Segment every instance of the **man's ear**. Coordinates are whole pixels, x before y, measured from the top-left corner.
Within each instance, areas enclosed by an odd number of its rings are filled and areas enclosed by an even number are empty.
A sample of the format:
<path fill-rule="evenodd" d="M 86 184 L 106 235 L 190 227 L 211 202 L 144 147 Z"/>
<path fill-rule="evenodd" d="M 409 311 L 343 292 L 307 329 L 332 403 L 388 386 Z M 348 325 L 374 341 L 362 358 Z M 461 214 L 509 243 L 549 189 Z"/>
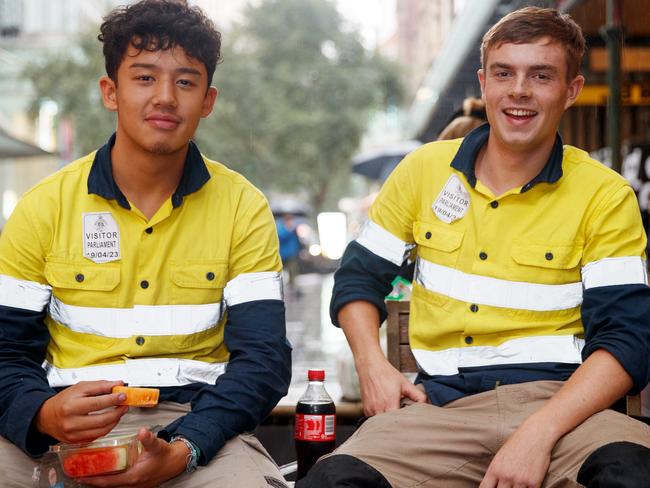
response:
<path fill-rule="evenodd" d="M 582 89 L 585 83 L 585 79 L 582 75 L 578 75 L 570 82 L 568 86 L 567 97 L 564 108 L 566 109 L 574 104 Z"/>
<path fill-rule="evenodd" d="M 99 82 L 99 86 L 104 106 L 110 111 L 116 112 L 118 108 L 116 89 L 116 84 L 110 77 L 105 75 L 100 78 Z"/>
<path fill-rule="evenodd" d="M 214 107 L 218 94 L 218 90 L 215 86 L 210 86 L 207 91 L 204 99 L 201 113 L 201 117 L 204 118 L 208 116 L 212 111 Z"/>
<path fill-rule="evenodd" d="M 478 80 L 480 85 L 481 93 L 481 97 L 485 103 L 484 93 L 485 83 L 485 73 L 483 69 L 478 69 L 477 72 Z"/>

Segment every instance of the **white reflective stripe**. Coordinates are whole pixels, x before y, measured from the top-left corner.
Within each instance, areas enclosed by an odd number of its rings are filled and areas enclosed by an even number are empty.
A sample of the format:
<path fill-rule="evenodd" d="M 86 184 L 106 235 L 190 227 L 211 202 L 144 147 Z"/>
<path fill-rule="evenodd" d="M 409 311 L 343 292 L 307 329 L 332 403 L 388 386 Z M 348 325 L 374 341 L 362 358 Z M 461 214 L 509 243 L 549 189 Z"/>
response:
<path fill-rule="evenodd" d="M 31 281 L 22 280 L 6 275 L 0 275 L 0 305 L 5 306 L 39 312 L 43 311 L 50 299 L 52 287 Z"/>
<path fill-rule="evenodd" d="M 402 264 L 408 253 L 414 245 L 401 240 L 374 222 L 368 220 L 356 241 L 371 252 L 399 266 Z"/>
<path fill-rule="evenodd" d="M 184 335 L 200 332 L 214 327 L 218 324 L 221 313 L 221 303 L 216 303 L 197 305 L 158 305 L 152 306 L 136 305 L 132 308 L 104 308 L 69 305 L 52 296 L 49 309 L 50 316 L 57 322 L 75 332 L 85 333 L 114 338 L 126 338 L 139 335 L 158 336 Z"/>
<path fill-rule="evenodd" d="M 227 283 L 223 293 L 225 301 L 227 306 L 233 306 L 241 303 L 259 300 L 283 300 L 282 278 L 280 273 L 276 272 L 260 272 L 256 273 L 244 273 L 239 275 Z"/>
<path fill-rule="evenodd" d="M 195 383 L 214 384 L 219 375 L 225 372 L 227 363 L 209 363 L 201 361 L 171 358 L 151 358 L 149 359 L 141 359 L 127 360 L 123 363 L 102 365 L 77 368 L 59 368 L 47 362 L 43 364 L 50 386 L 55 387 L 68 386 L 81 381 L 108 380 L 122 380 L 132 386 L 152 386 L 156 387 L 179 386 Z"/>
<path fill-rule="evenodd" d="M 451 375 L 460 373 L 457 368 L 550 362 L 578 364 L 582 362 L 581 353 L 585 341 L 576 336 L 546 336 L 528 337 L 509 340 L 497 346 L 473 346 L 436 351 L 431 351 L 420 349 L 413 349 L 413 353 L 421 369 L 430 375 Z"/>
<path fill-rule="evenodd" d="M 585 289 L 606 286 L 632 284 L 647 284 L 648 280 L 646 264 L 642 258 L 638 256 L 633 256 L 629 257 L 616 257 L 606 258 L 586 264 L 582 269 L 582 279 Z"/>
<path fill-rule="evenodd" d="M 582 302 L 582 286 L 580 282 L 558 285 L 553 285 L 511 281 L 465 273 L 455 269 L 435 264 L 418 257 L 417 261 L 416 278 L 417 283 L 429 290 L 464 302 L 487 305 L 497 307 L 537 311 L 565 310 L 579 306 Z"/>

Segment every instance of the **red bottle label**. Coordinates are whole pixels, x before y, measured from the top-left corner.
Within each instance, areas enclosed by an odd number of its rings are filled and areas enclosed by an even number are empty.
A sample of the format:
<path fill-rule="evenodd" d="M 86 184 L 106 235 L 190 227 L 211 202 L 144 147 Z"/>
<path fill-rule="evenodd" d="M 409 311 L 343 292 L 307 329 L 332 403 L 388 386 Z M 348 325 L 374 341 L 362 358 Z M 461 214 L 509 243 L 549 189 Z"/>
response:
<path fill-rule="evenodd" d="M 336 417 L 334 414 L 328 415 L 318 415 L 296 414 L 295 419 L 295 429 L 294 438 L 297 440 L 322 442 L 335 440 Z"/>

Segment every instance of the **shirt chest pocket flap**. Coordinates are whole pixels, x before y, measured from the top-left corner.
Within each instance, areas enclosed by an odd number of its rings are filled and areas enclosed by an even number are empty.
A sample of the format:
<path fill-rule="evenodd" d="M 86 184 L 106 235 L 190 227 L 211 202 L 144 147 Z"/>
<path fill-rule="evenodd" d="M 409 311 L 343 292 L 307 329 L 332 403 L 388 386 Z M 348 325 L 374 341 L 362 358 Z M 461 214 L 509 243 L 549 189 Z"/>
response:
<path fill-rule="evenodd" d="M 82 263 L 75 261 L 46 261 L 44 272 L 46 279 L 53 289 L 54 296 L 63 302 L 72 305 L 100 307 L 114 307 L 118 300 L 117 293 L 113 292 L 120 283 L 120 263 L 106 263 L 100 264 Z"/>
<path fill-rule="evenodd" d="M 178 261 L 171 263 L 171 280 L 174 285 L 174 296 L 176 303 L 211 303 L 221 299 L 223 288 L 226 286 L 228 269 L 226 262 L 217 260 L 207 260 L 203 261 L 192 261 L 182 262 Z"/>
<path fill-rule="evenodd" d="M 413 232 L 414 239 L 418 247 L 418 255 L 427 260 L 441 265 L 450 266 L 455 266 L 459 255 L 459 250 L 463 241 L 464 233 L 459 230 L 452 229 L 442 225 L 419 221 L 414 223 Z"/>
<path fill-rule="evenodd" d="M 574 242 L 566 243 L 553 243 L 545 244 L 536 242 L 534 243 L 521 240 L 513 242 L 512 253 L 512 257 L 515 262 L 520 265 L 551 269 L 568 270 L 576 268 L 579 264 L 582 256 L 582 246 Z"/>

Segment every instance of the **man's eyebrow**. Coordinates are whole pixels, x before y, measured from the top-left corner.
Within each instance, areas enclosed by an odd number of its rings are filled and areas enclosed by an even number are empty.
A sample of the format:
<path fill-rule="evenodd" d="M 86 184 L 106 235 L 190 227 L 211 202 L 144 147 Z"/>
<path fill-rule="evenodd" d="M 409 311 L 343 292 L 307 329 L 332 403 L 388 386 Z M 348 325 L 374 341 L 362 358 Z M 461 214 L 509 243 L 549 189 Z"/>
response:
<path fill-rule="evenodd" d="M 536 64 L 538 65 L 533 65 L 529 67 L 529 70 L 534 71 L 546 71 L 557 72 L 558 70 L 559 69 L 555 66 L 550 64 Z"/>
<path fill-rule="evenodd" d="M 557 72 L 558 68 L 551 64 L 537 64 L 526 67 L 528 71 L 544 71 Z M 489 65 L 489 70 L 500 69 L 513 69 L 513 66 L 506 63 L 496 62 Z"/>
<path fill-rule="evenodd" d="M 189 74 L 199 76 L 201 75 L 201 72 L 197 69 L 189 67 L 180 67 L 176 69 L 175 68 L 175 72 L 185 74 Z M 157 65 L 150 63 L 134 63 L 129 65 L 129 69 L 135 69 L 139 68 L 146 69 L 156 69 Z"/>

